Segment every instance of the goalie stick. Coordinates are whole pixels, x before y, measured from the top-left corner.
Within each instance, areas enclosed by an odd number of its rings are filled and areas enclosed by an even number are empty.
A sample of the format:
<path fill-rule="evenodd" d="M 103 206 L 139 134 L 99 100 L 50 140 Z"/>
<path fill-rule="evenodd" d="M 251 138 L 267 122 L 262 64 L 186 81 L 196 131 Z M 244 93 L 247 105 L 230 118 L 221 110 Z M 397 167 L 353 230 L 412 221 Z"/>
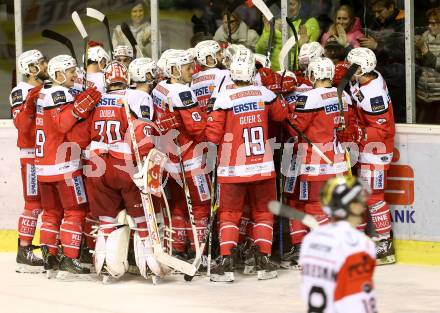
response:
<path fill-rule="evenodd" d="M 138 53 L 140 57 L 143 57 L 142 51 L 140 49 L 134 36 L 129 27 L 127 23 L 123 22 L 121 25 L 121 29 L 123 33 L 130 43 L 130 44 L 132 47 L 134 55 L 134 60 L 136 57 Z"/>
<path fill-rule="evenodd" d="M 287 69 L 284 65 L 284 62 L 290 50 L 296 45 L 297 41 L 298 40 L 294 37 L 296 36 L 291 36 L 286 42 L 283 46 L 280 52 L 279 57 L 280 70 L 284 72 L 283 75 L 285 75 L 285 71 L 289 68 L 287 66 Z"/>
<path fill-rule="evenodd" d="M 110 31 L 109 23 L 108 19 L 105 14 L 93 8 L 87 8 L 86 11 L 86 15 L 99 21 L 105 25 L 108 40 L 110 49 L 110 54 L 112 60 L 113 58 L 113 45 L 111 36 Z"/>
<path fill-rule="evenodd" d="M 276 201 L 270 201 L 268 205 L 269 211 L 275 215 L 285 217 L 291 219 L 296 219 L 300 221 L 305 225 L 312 229 L 313 229 L 319 226 L 319 224 L 315 218 L 312 215 L 306 214 L 280 202 Z"/>
<path fill-rule="evenodd" d="M 188 275 L 195 275 L 196 269 L 193 265 L 170 255 L 163 251 L 158 231 L 154 209 L 151 203 L 151 196 L 148 196 L 141 192 L 141 196 L 144 213 L 147 219 L 148 230 L 153 244 L 153 253 L 159 262 L 169 267 Z M 130 109 L 128 103 L 124 99 L 123 103 L 128 124 L 128 128 L 137 165 L 139 172 L 141 169 L 142 162 L 141 160 L 138 145 L 136 139 L 134 126 L 131 118 Z M 143 177 L 147 178 L 148 174 Z"/>
<path fill-rule="evenodd" d="M 82 38 L 83 38 L 84 44 L 84 55 L 83 66 L 84 70 L 83 85 L 84 90 L 86 90 L 87 86 L 87 68 L 88 52 L 87 54 L 88 48 L 88 34 L 77 12 L 78 11 L 74 11 L 71 16 L 74 23 L 76 27 L 80 33 Z"/>
<path fill-rule="evenodd" d="M 61 34 L 49 29 L 44 29 L 41 34 L 43 37 L 54 40 L 62 44 L 67 47 L 71 54 L 78 64 L 78 60 L 72 43 L 71 40 Z"/>

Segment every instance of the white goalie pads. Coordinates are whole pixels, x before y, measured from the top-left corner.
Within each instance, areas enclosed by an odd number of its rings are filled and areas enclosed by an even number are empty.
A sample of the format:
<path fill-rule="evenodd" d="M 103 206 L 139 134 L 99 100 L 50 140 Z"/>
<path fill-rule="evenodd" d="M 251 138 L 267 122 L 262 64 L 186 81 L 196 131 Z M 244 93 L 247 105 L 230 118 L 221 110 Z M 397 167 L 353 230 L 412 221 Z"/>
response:
<path fill-rule="evenodd" d="M 125 225 L 126 211 L 122 210 L 118 215 L 116 223 L 99 226 L 97 236 L 95 248 L 94 263 L 97 275 L 99 275 L 104 267 L 111 276 L 117 278 L 121 277 L 128 269 L 129 264 L 127 259 L 130 235 L 130 229 L 128 225 Z M 107 228 L 117 228 L 109 234 L 105 234 L 103 230 Z"/>

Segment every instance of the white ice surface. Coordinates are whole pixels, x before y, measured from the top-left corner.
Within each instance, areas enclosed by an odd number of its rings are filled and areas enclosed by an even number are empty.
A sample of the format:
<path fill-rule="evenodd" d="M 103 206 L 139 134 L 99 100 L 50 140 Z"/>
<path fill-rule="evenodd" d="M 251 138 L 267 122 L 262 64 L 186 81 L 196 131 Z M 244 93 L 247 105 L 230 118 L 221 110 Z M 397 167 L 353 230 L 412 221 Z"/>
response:
<path fill-rule="evenodd" d="M 0 312 L 11 313 L 21 312 L 26 313 L 58 313 L 89 313 L 93 312 L 112 313 L 189 313 L 247 312 L 252 313 L 288 313 L 305 312 L 299 296 L 299 272 L 280 270 L 278 279 L 266 281 L 257 281 L 255 277 L 236 275 L 236 281 L 231 284 L 209 282 L 207 278 L 197 277 L 190 283 L 184 281 L 182 276 L 171 276 L 154 287 L 151 282 L 127 274 L 122 280 L 110 285 L 102 285 L 100 281 L 84 282 L 60 282 L 53 280 L 47 280 L 43 275 L 15 274 L 15 254 L 3 253 L 0 257 Z M 429 267 L 402 265 L 380 266 L 375 274 L 376 290 L 380 313 L 440 313 L 440 267 Z"/>

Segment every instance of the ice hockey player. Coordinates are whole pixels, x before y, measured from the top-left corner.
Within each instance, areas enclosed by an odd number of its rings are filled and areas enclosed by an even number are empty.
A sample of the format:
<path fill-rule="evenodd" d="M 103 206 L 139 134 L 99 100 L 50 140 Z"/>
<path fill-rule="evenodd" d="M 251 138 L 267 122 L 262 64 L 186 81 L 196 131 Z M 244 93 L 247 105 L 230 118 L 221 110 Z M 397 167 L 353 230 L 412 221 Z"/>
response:
<path fill-rule="evenodd" d="M 218 42 L 211 40 L 207 40 L 199 43 L 195 46 L 196 56 L 197 61 L 201 66 L 202 70 L 192 76 L 191 88 L 195 95 L 200 107 L 207 112 L 208 103 L 215 89 L 220 88 L 221 85 L 226 84 L 231 81 L 229 71 L 223 69 L 223 52 Z"/>
<path fill-rule="evenodd" d="M 123 64 L 128 68 L 134 56 L 132 47 L 131 47 L 124 45 L 119 45 L 114 48 L 113 55 L 113 59 Z"/>
<path fill-rule="evenodd" d="M 272 247 L 273 217 L 267 208 L 267 203 L 271 200 L 276 199 L 276 190 L 275 169 L 268 134 L 268 120 L 281 121 L 287 117 L 288 111 L 284 101 L 265 87 L 252 85 L 255 75 L 255 57 L 249 49 L 243 47 L 237 51 L 230 66 L 231 76 L 237 87 L 219 94 L 214 104 L 214 108 L 208 118 L 206 133 L 207 140 L 219 146 L 219 163 L 217 172 L 219 185 L 219 205 L 218 214 L 220 231 L 220 249 L 221 259 L 218 265 L 211 270 L 211 280 L 218 282 L 234 282 L 234 266 L 233 255 L 239 239 L 239 223 L 247 196 L 255 224 L 252 231 L 255 245 L 254 255 L 258 279 L 269 279 L 277 277 L 276 266 L 271 262 L 269 257 Z"/>
<path fill-rule="evenodd" d="M 14 124 L 18 131 L 18 136 L 17 145 L 20 150 L 20 159 L 24 201 L 24 209 L 18 221 L 18 229 L 19 239 L 18 250 L 16 259 L 17 265 L 16 271 L 22 273 L 39 273 L 43 271 L 43 261 L 33 253 L 35 247 L 32 244 L 36 229 L 38 217 L 42 210 L 40 199 L 40 191 L 38 187 L 37 179 L 34 162 L 35 154 L 35 102 L 42 87 L 44 80 L 48 79 L 47 68 L 47 60 L 39 50 L 29 50 L 21 54 L 18 59 L 18 66 L 19 74 L 25 75 L 25 79 L 12 89 L 9 99 L 11 106 L 11 110 Z"/>
<path fill-rule="evenodd" d="M 101 93 L 105 92 L 104 83 L 104 76 L 103 71 L 107 65 L 110 61 L 110 57 L 103 47 L 99 43 L 91 42 L 90 41 L 87 53 L 88 60 L 87 63 L 87 87 L 91 87 L 96 86 L 97 90 L 101 92 Z"/>
<path fill-rule="evenodd" d="M 329 217 L 331 223 L 312 230 L 304 239 L 299 260 L 302 269 L 301 273 L 302 279 L 301 292 L 303 300 L 307 307 L 307 312 L 344 313 L 363 312 L 377 313 L 373 277 L 375 266 L 375 252 L 374 243 L 364 234 L 355 228 L 362 222 L 366 207 L 366 199 L 368 192 L 360 180 L 355 177 L 350 177 L 336 177 L 329 180 L 324 187 L 321 193 L 321 202 L 324 211 Z"/>
<path fill-rule="evenodd" d="M 158 83 L 152 93 L 155 115 L 155 121 L 165 138 L 171 130 L 177 136 L 173 142 L 166 143 L 160 149 L 168 154 L 170 159 L 166 169 L 174 179 L 168 180 L 171 194 L 174 204 L 172 215 L 172 224 L 175 231 L 173 235 L 173 248 L 179 257 L 185 257 L 188 222 L 187 204 L 185 194 L 176 181 L 183 181 L 179 176 L 184 175 L 189 190 L 199 242 L 203 237 L 206 230 L 208 217 L 210 210 L 210 189 L 209 180 L 203 169 L 205 160 L 204 149 L 199 147 L 198 144 L 205 141 L 204 132 L 206 125 L 206 116 L 199 106 L 195 94 L 186 84 L 191 83 L 193 72 L 193 66 L 192 57 L 184 50 L 167 50 L 158 63 L 163 63 L 165 74 L 169 78 Z M 194 235 L 188 233 L 188 237 L 192 240 Z M 184 173 L 180 169 L 183 162 Z M 180 155 L 178 147 L 183 148 Z"/>
<path fill-rule="evenodd" d="M 128 105 L 132 114 L 131 118 L 135 124 L 137 141 L 139 145 L 141 156 L 145 156 L 153 146 L 150 136 L 152 128 L 152 123 L 147 121 L 139 120 L 139 107 L 152 100 L 147 93 L 139 91 L 136 96 L 129 95 L 133 90 L 127 89 L 129 84 L 128 71 L 122 63 L 112 61 L 105 69 L 105 78 L 106 90 L 96 108 L 85 121 L 78 124 L 68 136 L 69 140 L 80 143 L 84 146 L 89 144 L 90 156 L 89 162 L 95 167 L 101 167 L 102 172 L 87 176 L 87 191 L 89 198 L 91 214 L 99 219 L 94 258 L 94 263 L 97 274 L 102 275 L 105 282 L 113 278 L 120 278 L 128 269 L 127 255 L 130 235 L 130 228 L 134 230 L 134 247 L 137 265 L 142 275 L 147 278 L 147 272 L 145 255 L 149 253 L 148 261 L 151 269 L 157 270 L 156 274 L 161 275 L 161 269 L 158 263 L 154 263 L 154 258 L 150 241 L 148 237 L 146 220 L 139 191 L 131 178 L 134 170 L 132 161 L 131 140 L 128 129 L 128 123 L 124 105 Z M 83 140 L 88 137 L 88 141 Z"/>
<path fill-rule="evenodd" d="M 62 250 L 59 262 L 59 271 L 56 278 L 63 279 L 69 279 L 84 278 L 89 271 L 83 268 L 77 259 L 82 237 L 82 226 L 85 216 L 87 199 L 82 177 L 80 151 L 67 142 L 66 135 L 79 120 L 87 117 L 101 97 L 101 93 L 94 88 L 90 88 L 77 95 L 75 99 L 69 92 L 77 77 L 76 70 L 76 62 L 70 55 L 58 55 L 50 60 L 48 64 L 48 73 L 53 83 L 52 87 L 41 89 L 37 102 L 36 115 L 35 165 L 41 194 L 41 204 L 43 209 L 42 224 L 40 231 L 40 240 L 45 269 L 48 270 L 48 276 L 52 275 L 52 270 L 57 269 L 58 238 L 61 242 Z"/>
<path fill-rule="evenodd" d="M 130 84 L 137 90 L 145 92 L 150 95 L 155 86 L 156 80 L 156 70 L 157 66 L 155 61 L 150 58 L 137 58 L 131 62 L 129 66 Z"/>
<path fill-rule="evenodd" d="M 354 76 L 355 81 L 351 88 L 352 96 L 356 103 L 358 122 L 347 128 L 347 132 L 359 146 L 358 175 L 373 190 L 367 202 L 375 233 L 372 238 L 376 242 L 378 264 L 386 264 L 395 262 L 394 250 L 391 229 L 391 215 L 389 207 L 385 200 L 385 194 L 387 174 L 393 156 L 395 125 L 391 101 L 386 83 L 380 73 L 375 71 L 376 59 L 374 52 L 367 48 L 355 48 L 348 53 L 347 60 L 351 65 L 356 64 L 360 66 Z"/>
<path fill-rule="evenodd" d="M 313 89 L 297 96 L 294 104 L 295 110 L 289 120 L 294 125 L 302 132 L 331 160 L 333 164 L 327 164 L 306 142 L 303 137 L 299 136 L 298 155 L 296 159 L 292 159 L 290 171 L 285 184 L 285 191 L 294 195 L 287 198 L 290 205 L 301 211 L 314 216 L 320 224 L 328 223 L 328 219 L 322 210 L 319 201 L 319 192 L 327 180 L 337 175 L 346 174 L 348 169 L 344 151 L 341 146 L 336 140 L 335 131 L 340 125 L 340 112 L 336 88 L 332 86 L 332 79 L 334 75 L 334 65 L 330 59 L 316 56 L 310 63 L 307 71 L 309 80 L 313 83 Z M 290 220 L 291 242 L 294 248 L 282 259 L 282 266 L 286 267 L 290 265 L 294 267 L 297 263 L 302 241 L 309 229 L 297 220 Z M 344 92 L 342 99 L 345 113 L 347 114 L 352 99 Z M 292 137 L 299 135 L 294 129 L 287 125 L 286 126 Z"/>
<path fill-rule="evenodd" d="M 308 66 L 313 59 L 317 57 L 324 57 L 324 48 L 317 42 L 310 42 L 312 43 L 307 43 L 302 46 L 299 52 L 298 57 L 298 61 L 300 70 L 295 72 L 296 77 L 298 82 L 298 85 L 295 91 L 296 95 L 313 89 L 313 85 L 307 78 L 307 70 Z"/>

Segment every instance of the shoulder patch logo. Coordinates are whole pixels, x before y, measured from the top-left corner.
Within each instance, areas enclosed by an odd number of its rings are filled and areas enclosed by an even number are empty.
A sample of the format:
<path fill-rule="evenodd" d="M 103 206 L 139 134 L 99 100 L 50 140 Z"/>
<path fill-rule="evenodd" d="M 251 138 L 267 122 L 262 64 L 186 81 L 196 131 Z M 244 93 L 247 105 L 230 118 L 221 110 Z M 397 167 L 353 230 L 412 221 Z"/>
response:
<path fill-rule="evenodd" d="M 305 107 L 305 103 L 306 105 L 307 99 L 308 97 L 304 95 L 299 95 L 298 97 L 297 95 L 295 106 L 296 109 L 304 109 Z"/>
<path fill-rule="evenodd" d="M 52 94 L 53 103 L 56 104 L 54 105 L 66 103 L 66 95 L 63 90 L 62 92 L 61 90 L 59 91 L 57 91 L 53 93 Z"/>
<path fill-rule="evenodd" d="M 186 91 L 179 93 L 179 97 L 182 102 L 182 103 L 184 106 L 188 106 L 194 103 L 193 98 L 192 100 L 192 95 L 190 91 Z"/>
<path fill-rule="evenodd" d="M 373 112 L 379 112 L 385 110 L 385 104 L 382 96 L 378 96 L 370 99 L 371 108 Z"/>
<path fill-rule="evenodd" d="M 364 100 L 364 96 L 362 92 L 360 91 L 362 90 L 357 90 L 354 94 L 358 101 L 361 102 Z"/>
<path fill-rule="evenodd" d="M 23 96 L 22 90 L 20 89 L 18 89 L 11 94 L 12 105 L 16 105 L 22 103 L 24 101 Z"/>
<path fill-rule="evenodd" d="M 141 117 L 144 118 L 150 119 L 150 110 L 149 106 L 140 106 L 141 113 Z"/>

